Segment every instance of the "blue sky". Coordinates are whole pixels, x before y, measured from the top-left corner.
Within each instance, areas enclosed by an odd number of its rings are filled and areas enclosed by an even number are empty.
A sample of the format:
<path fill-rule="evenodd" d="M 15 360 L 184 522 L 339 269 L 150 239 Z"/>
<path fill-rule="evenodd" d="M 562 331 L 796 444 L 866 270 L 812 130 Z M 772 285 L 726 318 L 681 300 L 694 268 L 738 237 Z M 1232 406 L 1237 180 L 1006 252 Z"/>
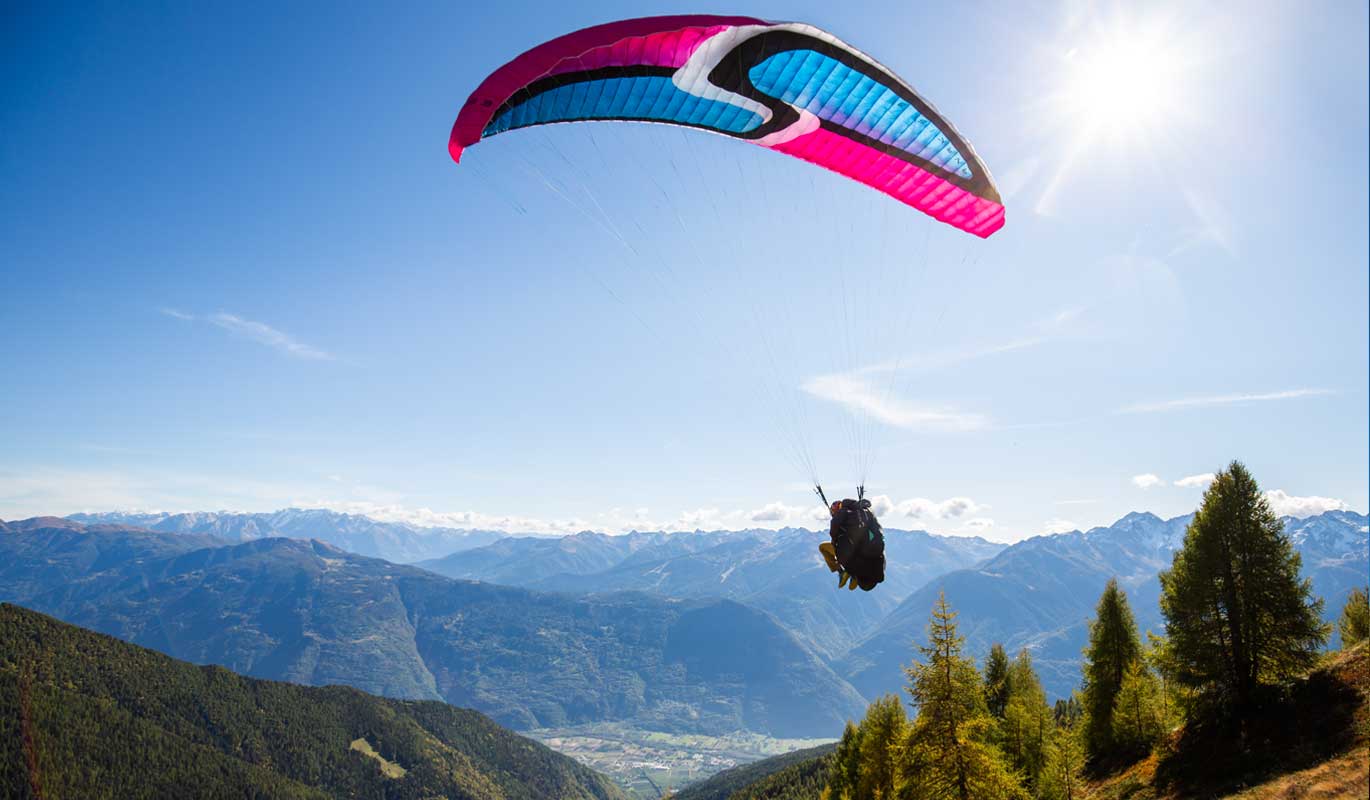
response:
<path fill-rule="evenodd" d="M 800 444 L 837 495 L 857 480 L 854 454 L 869 456 L 868 484 L 892 525 L 1012 540 L 1043 531 L 1105 524 L 1133 509 L 1182 514 L 1196 506 L 1205 475 L 1240 457 L 1285 510 L 1367 509 L 1367 18 L 1363 4 L 1242 4 L 1228 14 L 1166 5 L 964 3 L 928 13 L 914 3 L 773 3 L 688 7 L 600 2 L 376 5 L 20 7 L 4 28 L 0 153 L 0 375 L 0 518 L 112 508 L 261 510 L 312 504 L 418 521 L 514 528 L 733 527 L 811 522 L 817 509 L 789 445 Z M 513 132 L 471 148 L 458 167 L 445 154 L 446 134 L 463 99 L 485 74 L 529 45 L 607 19 L 683 11 L 741 13 L 816 23 L 877 57 L 921 89 L 975 145 L 1005 193 L 1009 224 L 986 243 L 971 239 L 837 176 L 734 141 L 657 127 L 599 124 Z"/>

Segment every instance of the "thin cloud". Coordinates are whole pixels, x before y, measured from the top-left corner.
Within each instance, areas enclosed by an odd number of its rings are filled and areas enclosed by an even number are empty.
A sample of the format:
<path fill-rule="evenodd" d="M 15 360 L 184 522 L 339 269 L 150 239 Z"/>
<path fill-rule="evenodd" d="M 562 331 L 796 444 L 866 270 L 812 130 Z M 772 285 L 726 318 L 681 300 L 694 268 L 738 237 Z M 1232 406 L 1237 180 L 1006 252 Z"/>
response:
<path fill-rule="evenodd" d="M 223 311 L 209 316 L 206 320 L 216 326 L 235 334 L 267 346 L 293 357 L 312 360 L 336 360 L 332 354 L 299 341 L 287 334 L 264 323 L 246 319 Z"/>
<path fill-rule="evenodd" d="M 1155 402 L 1139 403 L 1119 408 L 1114 413 L 1123 414 L 1155 413 L 1194 408 L 1232 405 L 1330 395 L 1332 391 L 1326 389 L 1303 388 L 1276 392 L 1217 395 L 1186 398 Z"/>
<path fill-rule="evenodd" d="M 337 360 L 333 354 L 302 342 L 282 331 L 264 323 L 248 319 L 226 312 L 218 312 L 207 316 L 201 317 L 168 307 L 164 307 L 158 310 L 166 316 L 183 321 L 203 321 L 241 337 L 270 347 L 288 356 L 309 360 Z"/>
<path fill-rule="evenodd" d="M 887 425 L 907 430 L 925 432 L 963 432 L 979 430 L 987 427 L 988 421 L 983 415 L 951 409 L 916 406 L 890 396 L 859 375 L 839 373 L 814 377 L 806 381 L 801 388 L 809 394 L 841 405 L 856 414 L 868 417 Z"/>
<path fill-rule="evenodd" d="M 1174 486 L 1178 487 L 1187 488 L 1205 487 L 1212 482 L 1215 476 L 1212 472 L 1188 476 L 1174 481 Z"/>
<path fill-rule="evenodd" d="M 1048 520 L 1044 523 L 1042 528 L 1044 533 L 1065 533 L 1075 531 L 1079 529 L 1079 525 L 1075 522 L 1067 519 L 1057 518 L 1053 518 Z"/>
<path fill-rule="evenodd" d="M 1155 474 L 1147 473 L 1133 476 L 1131 481 L 1137 488 L 1147 489 L 1163 485 L 1165 481 Z"/>

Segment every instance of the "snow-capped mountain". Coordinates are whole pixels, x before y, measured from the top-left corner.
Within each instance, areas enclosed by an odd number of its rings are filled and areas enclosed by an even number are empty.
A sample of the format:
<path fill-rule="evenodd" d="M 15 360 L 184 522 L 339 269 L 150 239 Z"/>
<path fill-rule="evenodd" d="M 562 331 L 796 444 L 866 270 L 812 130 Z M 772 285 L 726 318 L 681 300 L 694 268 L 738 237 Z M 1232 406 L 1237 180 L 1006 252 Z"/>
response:
<path fill-rule="evenodd" d="M 207 534 L 231 541 L 249 541 L 271 537 L 317 539 L 357 554 L 382 558 L 399 564 L 445 556 L 458 551 L 486 545 L 508 535 L 497 531 L 418 527 L 406 523 L 378 521 L 365 516 L 320 509 L 289 508 L 273 512 L 255 513 L 216 512 L 158 513 L 107 512 L 69 515 L 68 519 L 85 524 L 114 524 L 139 527 L 161 532 Z"/>

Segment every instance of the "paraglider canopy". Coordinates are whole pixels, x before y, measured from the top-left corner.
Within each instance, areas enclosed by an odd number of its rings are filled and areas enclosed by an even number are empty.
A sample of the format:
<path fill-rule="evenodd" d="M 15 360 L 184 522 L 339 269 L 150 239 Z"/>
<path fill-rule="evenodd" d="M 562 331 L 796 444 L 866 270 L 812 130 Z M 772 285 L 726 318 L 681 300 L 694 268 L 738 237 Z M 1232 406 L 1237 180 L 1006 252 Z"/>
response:
<path fill-rule="evenodd" d="M 771 23 L 748 17 L 687 15 L 621 20 L 576 31 L 532 48 L 489 75 L 463 105 L 451 132 L 448 152 L 458 162 L 465 148 L 509 130 L 554 123 L 601 120 L 653 122 L 693 127 L 748 141 L 822 166 L 880 191 L 943 222 L 980 237 L 988 237 L 1004 225 L 1004 205 L 987 168 L 953 125 L 907 83 L 875 60 L 823 30 L 803 23 Z"/>

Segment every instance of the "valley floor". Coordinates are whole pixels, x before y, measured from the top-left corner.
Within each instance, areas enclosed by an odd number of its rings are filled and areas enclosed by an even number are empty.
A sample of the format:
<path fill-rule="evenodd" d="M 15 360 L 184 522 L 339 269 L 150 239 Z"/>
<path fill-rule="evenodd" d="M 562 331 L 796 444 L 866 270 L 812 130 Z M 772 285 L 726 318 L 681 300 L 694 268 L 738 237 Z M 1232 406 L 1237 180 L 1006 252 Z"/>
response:
<path fill-rule="evenodd" d="M 523 733 L 608 776 L 640 798 L 657 798 L 659 790 L 679 787 L 708 777 L 725 769 L 796 750 L 827 743 L 827 739 L 778 739 L 742 732 L 725 736 L 710 736 L 646 731 L 613 724 L 601 724 L 558 729 L 536 729 Z"/>

